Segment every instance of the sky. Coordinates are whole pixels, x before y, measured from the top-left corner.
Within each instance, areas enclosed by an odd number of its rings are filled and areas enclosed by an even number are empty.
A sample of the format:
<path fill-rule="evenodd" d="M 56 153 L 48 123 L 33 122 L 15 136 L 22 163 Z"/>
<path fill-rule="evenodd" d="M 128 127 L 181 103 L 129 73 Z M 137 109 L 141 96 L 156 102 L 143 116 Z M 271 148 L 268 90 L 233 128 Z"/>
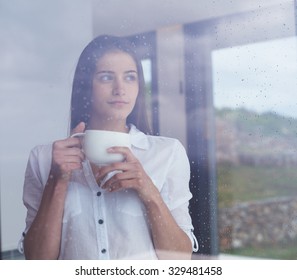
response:
<path fill-rule="evenodd" d="M 277 113 L 286 116 L 297 118 L 297 41 L 296 37 L 287 37 L 289 38 L 275 40 L 259 43 L 233 47 L 214 51 L 212 55 L 213 64 L 214 98 L 214 103 L 215 107 L 220 108 L 224 107 L 237 108 L 241 107 L 253 110 L 260 113 L 268 111 Z"/>

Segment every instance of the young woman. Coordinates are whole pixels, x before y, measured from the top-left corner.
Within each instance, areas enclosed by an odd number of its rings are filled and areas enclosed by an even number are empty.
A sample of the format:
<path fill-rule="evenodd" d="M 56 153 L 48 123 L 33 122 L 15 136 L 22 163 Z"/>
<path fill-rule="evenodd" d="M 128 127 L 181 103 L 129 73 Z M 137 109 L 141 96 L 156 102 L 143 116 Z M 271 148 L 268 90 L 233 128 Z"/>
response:
<path fill-rule="evenodd" d="M 144 79 L 141 65 L 136 56 L 133 45 L 122 38 L 104 35 L 96 38 L 85 48 L 79 59 L 74 77 L 71 105 L 71 127 L 72 133 L 82 132 L 86 129 L 105 130 L 130 133 L 132 148 L 114 147 L 107 152 L 123 154 L 125 161 L 99 168 L 89 162 L 82 151 L 80 139 L 74 137 L 56 141 L 51 145 L 35 147 L 30 154 L 25 178 L 23 199 L 27 210 L 26 226 L 21 243 L 26 259 L 150 259 L 191 258 L 192 250 L 197 250 L 197 245 L 188 211 L 188 203 L 191 196 L 188 185 L 190 173 L 188 159 L 184 149 L 178 140 L 149 135 L 150 131 L 145 113 L 144 94 Z M 116 169 L 123 171 L 115 174 Z"/>

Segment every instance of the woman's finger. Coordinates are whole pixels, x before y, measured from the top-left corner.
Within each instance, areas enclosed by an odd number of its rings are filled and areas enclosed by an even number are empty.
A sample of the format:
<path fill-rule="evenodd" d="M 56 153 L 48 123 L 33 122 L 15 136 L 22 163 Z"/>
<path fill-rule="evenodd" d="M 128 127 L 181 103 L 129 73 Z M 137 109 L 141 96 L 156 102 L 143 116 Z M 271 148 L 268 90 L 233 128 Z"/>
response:
<path fill-rule="evenodd" d="M 108 153 L 113 153 L 122 154 L 127 162 L 132 162 L 136 160 L 137 160 L 131 151 L 128 147 L 122 147 L 114 146 L 116 147 L 112 147 L 108 149 L 107 150 Z"/>
<path fill-rule="evenodd" d="M 136 163 L 122 162 L 118 162 L 107 166 L 104 166 L 98 169 L 96 173 L 96 179 L 101 180 L 103 180 L 107 174 L 111 172 L 118 171 L 127 172 L 127 171 L 136 169 L 135 164 Z"/>
<path fill-rule="evenodd" d="M 76 133 L 80 133 L 84 132 L 84 131 L 86 127 L 85 123 L 84 122 L 80 122 L 71 132 L 71 135 Z"/>
<path fill-rule="evenodd" d="M 121 172 L 117 173 L 110 178 L 110 179 L 106 181 L 102 187 L 103 188 L 109 189 L 110 188 L 114 185 L 115 185 L 123 181 L 135 179 L 139 179 L 141 176 L 140 172 L 132 170 L 133 171 L 125 172 Z"/>
<path fill-rule="evenodd" d="M 66 156 L 77 156 L 82 160 L 86 159 L 85 158 L 85 155 L 81 149 L 79 148 L 73 147 L 75 148 L 71 148 L 65 149 L 64 154 Z"/>
<path fill-rule="evenodd" d="M 137 189 L 138 186 L 139 188 L 138 180 L 136 179 L 125 179 L 127 180 L 123 180 L 117 181 L 110 185 L 106 185 L 105 188 L 106 190 L 110 192 L 127 189 Z"/>

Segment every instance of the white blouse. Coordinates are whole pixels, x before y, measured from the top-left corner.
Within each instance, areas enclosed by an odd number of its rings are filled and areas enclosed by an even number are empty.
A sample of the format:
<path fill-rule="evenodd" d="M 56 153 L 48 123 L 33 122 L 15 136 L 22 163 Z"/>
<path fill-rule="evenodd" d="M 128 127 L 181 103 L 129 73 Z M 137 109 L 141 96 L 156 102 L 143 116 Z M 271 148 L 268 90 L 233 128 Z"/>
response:
<path fill-rule="evenodd" d="M 68 187 L 64 210 L 61 245 L 59 259 L 157 259 L 147 221 L 144 207 L 134 190 L 128 190 L 111 193 L 102 189 L 97 183 L 93 175 L 89 162 L 84 161 L 82 170 L 74 171 Z M 164 137 L 146 135 L 131 124 L 130 133 L 133 153 L 138 159 L 160 192 L 163 199 L 180 228 L 188 235 L 192 242 L 193 251 L 197 252 L 198 248 L 197 241 L 193 233 L 193 228 L 188 208 L 189 202 L 192 196 L 189 190 L 190 169 L 187 156 L 183 146 L 178 140 Z M 24 203 L 27 209 L 26 228 L 22 236 L 24 236 L 30 227 L 37 213 L 45 185 L 49 176 L 52 152 L 52 145 L 36 146 L 31 152 L 25 175 L 23 198 Z M 20 251 L 23 252 L 23 237 L 22 237 L 19 244 Z M 102 184 L 114 174 L 109 174 Z"/>

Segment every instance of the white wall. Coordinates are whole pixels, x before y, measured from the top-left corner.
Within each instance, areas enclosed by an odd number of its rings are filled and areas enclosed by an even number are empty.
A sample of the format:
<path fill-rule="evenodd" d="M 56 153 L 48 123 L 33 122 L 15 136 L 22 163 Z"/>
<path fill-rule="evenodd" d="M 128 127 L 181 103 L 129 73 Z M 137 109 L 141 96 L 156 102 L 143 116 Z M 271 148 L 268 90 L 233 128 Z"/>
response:
<path fill-rule="evenodd" d="M 55 139 L 64 138 L 67 134 L 69 118 L 69 106 L 72 77 L 79 54 L 92 37 L 91 0 L 62 0 L 40 1 L 36 0 L 26 1 L 10 0 L 12 1 L 1 1 L 0 14 L 0 31 L 1 35 L 0 54 L 0 134 L 0 167 L 1 213 L 2 251 L 15 249 L 25 225 L 25 208 L 22 203 L 22 192 L 25 168 L 30 150 L 35 145 L 49 142 Z"/>

